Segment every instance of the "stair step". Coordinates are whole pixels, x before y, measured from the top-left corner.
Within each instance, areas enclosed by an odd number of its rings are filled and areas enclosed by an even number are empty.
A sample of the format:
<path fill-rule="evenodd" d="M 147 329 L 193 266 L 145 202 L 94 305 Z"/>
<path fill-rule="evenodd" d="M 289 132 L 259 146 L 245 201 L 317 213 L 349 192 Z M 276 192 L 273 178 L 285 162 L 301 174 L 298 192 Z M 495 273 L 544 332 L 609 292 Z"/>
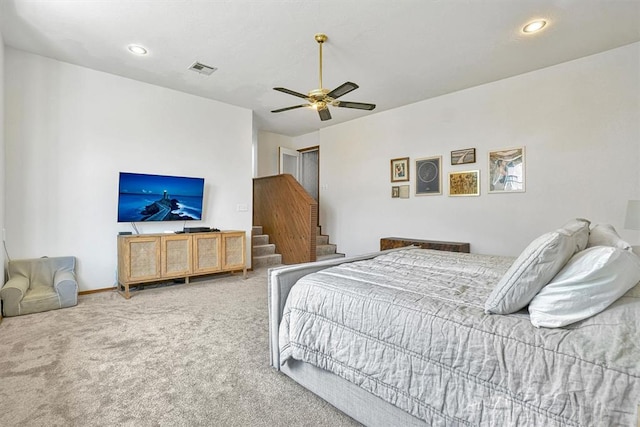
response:
<path fill-rule="evenodd" d="M 325 245 L 329 243 L 329 236 L 327 235 L 317 235 L 316 240 L 316 245 Z"/>
<path fill-rule="evenodd" d="M 267 244 L 265 245 L 254 245 L 252 248 L 252 253 L 255 259 L 256 256 L 262 256 L 275 254 L 275 244 Z"/>
<path fill-rule="evenodd" d="M 259 234 L 261 235 L 255 235 L 255 233 L 252 237 L 252 246 L 256 246 L 269 244 L 269 235 Z"/>
<path fill-rule="evenodd" d="M 257 268 L 271 266 L 282 265 L 282 259 L 281 254 L 270 254 L 272 255 L 254 256 L 253 258 L 253 262 L 252 266 L 254 269 Z"/>
<path fill-rule="evenodd" d="M 268 234 L 264 234 L 263 226 L 252 226 L 252 268 L 258 268 L 282 265 L 282 255 L 275 253 L 276 249 L 275 244 L 268 243 L 270 238 Z"/>
<path fill-rule="evenodd" d="M 269 243 L 269 235 L 265 234 L 262 226 L 252 226 L 252 248 L 253 262 L 252 266 L 256 268 L 268 266 L 282 265 L 282 255 L 275 253 L 276 249 L 275 244 Z M 345 257 L 345 255 L 337 252 L 337 245 L 329 243 L 329 236 L 321 234 L 321 226 L 316 226 L 316 257 L 317 261 Z"/>
<path fill-rule="evenodd" d="M 334 254 L 330 254 L 318 256 L 316 257 L 316 261 L 321 261 L 329 259 L 344 258 L 345 256 L 345 254 L 339 253 L 332 253 Z"/>
<path fill-rule="evenodd" d="M 334 244 L 327 244 L 323 245 L 316 245 L 316 255 L 319 256 L 331 254 L 335 254 L 337 246 Z"/>

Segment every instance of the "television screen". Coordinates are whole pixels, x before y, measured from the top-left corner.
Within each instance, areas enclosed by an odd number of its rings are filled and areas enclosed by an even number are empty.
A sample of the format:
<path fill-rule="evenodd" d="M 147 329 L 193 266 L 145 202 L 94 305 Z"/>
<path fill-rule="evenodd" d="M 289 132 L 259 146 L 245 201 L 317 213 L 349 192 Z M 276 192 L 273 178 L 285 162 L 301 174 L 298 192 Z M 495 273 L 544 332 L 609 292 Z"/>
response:
<path fill-rule="evenodd" d="M 155 175 L 121 172 L 119 178 L 118 215 L 118 222 L 169 221 L 202 220 L 204 179 L 200 178 Z"/>

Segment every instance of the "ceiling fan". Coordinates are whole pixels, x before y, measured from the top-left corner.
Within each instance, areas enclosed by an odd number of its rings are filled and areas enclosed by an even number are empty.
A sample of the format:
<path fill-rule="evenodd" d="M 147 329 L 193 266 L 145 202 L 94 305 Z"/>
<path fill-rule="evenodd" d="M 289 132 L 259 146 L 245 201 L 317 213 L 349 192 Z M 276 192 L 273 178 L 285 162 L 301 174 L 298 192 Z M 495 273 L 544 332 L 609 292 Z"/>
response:
<path fill-rule="evenodd" d="M 374 104 L 345 101 L 339 101 L 338 98 L 358 88 L 357 84 L 350 82 L 346 82 L 331 91 L 322 87 L 322 45 L 328 38 L 325 34 L 319 33 L 314 36 L 319 45 L 319 88 L 310 91 L 307 95 L 288 89 L 281 87 L 274 88 L 274 90 L 289 94 L 307 100 L 308 103 L 274 110 L 270 112 L 277 113 L 303 107 L 309 107 L 317 110 L 322 121 L 331 120 L 331 115 L 328 106 L 359 109 L 366 110 L 372 110 L 377 106 Z"/>

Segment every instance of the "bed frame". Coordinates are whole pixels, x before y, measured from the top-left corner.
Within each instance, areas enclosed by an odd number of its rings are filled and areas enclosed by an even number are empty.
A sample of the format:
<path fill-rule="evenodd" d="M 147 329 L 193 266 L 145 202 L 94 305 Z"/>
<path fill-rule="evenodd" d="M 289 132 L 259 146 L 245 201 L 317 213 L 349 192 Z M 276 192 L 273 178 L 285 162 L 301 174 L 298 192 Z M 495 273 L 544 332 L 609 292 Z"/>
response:
<path fill-rule="evenodd" d="M 366 426 L 387 426 L 392 425 L 415 426 L 424 426 L 425 422 L 396 407 L 350 382 L 330 372 L 301 361 L 289 361 L 284 365 L 280 366 L 279 326 L 282 318 L 285 303 L 291 287 L 303 276 L 337 265 L 349 262 L 370 259 L 383 253 L 406 248 L 377 252 L 364 255 L 269 269 L 268 274 L 269 332 L 270 358 L 270 363 L 273 368 L 282 372 L 338 409 Z"/>
<path fill-rule="evenodd" d="M 387 426 L 391 425 L 422 426 L 426 425 L 426 421 L 413 416 L 407 412 L 383 400 L 335 374 L 298 360 L 289 359 L 285 364 L 281 365 L 280 354 L 279 327 L 282 320 L 286 301 L 290 291 L 299 279 L 306 275 L 345 263 L 370 259 L 387 252 L 407 249 L 407 247 L 351 257 L 318 262 L 273 268 L 268 271 L 268 289 L 270 364 L 277 370 L 285 374 L 335 407 L 356 420 L 368 426 Z M 638 405 L 636 415 L 631 424 L 640 427 L 640 405 Z M 637 402 L 630 402 L 633 413 Z"/>

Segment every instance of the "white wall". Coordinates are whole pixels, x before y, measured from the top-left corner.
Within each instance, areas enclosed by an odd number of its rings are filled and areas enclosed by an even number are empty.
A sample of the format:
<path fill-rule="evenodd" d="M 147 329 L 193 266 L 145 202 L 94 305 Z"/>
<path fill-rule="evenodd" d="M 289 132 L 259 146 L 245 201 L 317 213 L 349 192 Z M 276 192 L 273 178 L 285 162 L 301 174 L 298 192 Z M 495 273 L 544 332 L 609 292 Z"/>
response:
<path fill-rule="evenodd" d="M 377 250 L 380 237 L 394 236 L 471 242 L 472 252 L 516 255 L 536 236 L 559 227 L 575 216 L 613 224 L 624 238 L 635 244 L 640 243 L 640 233 L 622 229 L 627 200 L 640 198 L 640 42 L 618 49 L 396 109 L 375 114 L 295 138 L 294 142 L 298 148 L 316 140 L 320 146 L 320 222 L 340 251 L 350 255 Z M 448 197 L 446 188 L 442 196 L 414 196 L 415 158 L 443 155 L 444 182 L 448 172 L 479 169 L 481 177 L 481 197 Z M 487 154 L 489 150 L 515 146 L 526 146 L 526 192 L 515 194 L 487 194 Z M 391 199 L 390 158 L 411 157 L 411 198 Z M 477 163 L 450 167 L 450 150 L 477 148 Z"/>
<path fill-rule="evenodd" d="M 223 229 L 246 230 L 250 236 L 252 193 L 252 111 L 245 109 L 53 60 L 7 47 L 5 52 L 6 80 L 6 219 L 7 244 L 11 258 L 74 255 L 78 258 L 78 276 L 81 290 L 114 287 L 116 267 L 116 236 L 119 231 L 131 231 L 130 224 L 117 224 L 118 173 L 122 171 L 200 177 L 205 177 L 204 221 L 190 222 L 187 226 L 213 226 Z M 184 222 L 138 224 L 141 234 L 182 229 Z M 247 204 L 248 212 L 237 212 L 237 204 Z"/>
<path fill-rule="evenodd" d="M 257 177 L 262 177 L 276 175 L 280 172 L 278 171 L 279 153 L 279 147 L 293 148 L 293 140 L 291 137 L 264 131 L 260 131 L 258 135 L 258 143 L 257 147 L 258 151 L 258 160 Z"/>
<path fill-rule="evenodd" d="M 4 65 L 5 49 L 2 34 L 2 29 L 0 24 L 0 234 L 5 226 L 5 154 L 4 131 Z M 6 259 L 4 249 L 0 249 L 0 260 L 2 260 L 0 268 L 0 275 L 3 284 L 4 282 L 5 263 Z"/>
<path fill-rule="evenodd" d="M 319 145 L 317 132 L 312 133 L 301 136 L 295 138 L 270 132 L 263 131 L 259 131 L 257 149 L 257 163 L 258 165 L 256 177 L 262 177 L 275 175 L 279 174 L 279 147 L 289 148 L 294 150 L 318 146 Z"/>
<path fill-rule="evenodd" d="M 320 144 L 319 132 L 314 132 L 303 135 L 294 138 L 292 142 L 296 149 L 302 149 L 306 148 L 319 146 Z"/>

